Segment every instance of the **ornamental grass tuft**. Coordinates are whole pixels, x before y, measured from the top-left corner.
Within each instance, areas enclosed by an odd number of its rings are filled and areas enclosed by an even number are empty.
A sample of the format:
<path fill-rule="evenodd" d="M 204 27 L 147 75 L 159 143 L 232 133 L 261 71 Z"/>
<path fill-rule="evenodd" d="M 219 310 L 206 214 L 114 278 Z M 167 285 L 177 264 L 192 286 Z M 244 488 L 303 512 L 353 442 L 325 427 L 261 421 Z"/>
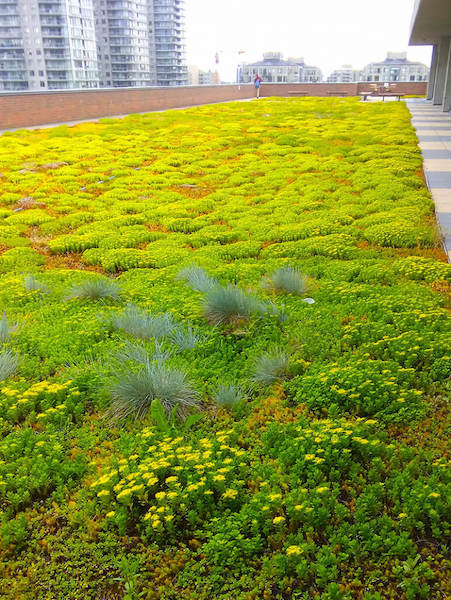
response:
<path fill-rule="evenodd" d="M 9 350 L 2 350 L 0 353 L 0 382 L 6 379 L 12 375 L 17 371 L 19 362 L 16 356 Z"/>
<path fill-rule="evenodd" d="M 215 326 L 220 325 L 231 325 L 236 324 L 241 321 L 246 321 L 250 319 L 253 314 L 261 314 L 265 312 L 266 305 L 254 296 L 232 284 L 225 286 L 218 285 L 213 288 L 207 293 L 203 303 L 203 314 L 208 323 Z"/>
<path fill-rule="evenodd" d="M 202 268 L 194 265 L 191 265 L 181 270 L 176 277 L 179 280 L 185 280 L 188 286 L 195 290 L 203 293 L 207 293 L 219 283 L 215 278 L 210 277 Z"/>
<path fill-rule="evenodd" d="M 256 383 L 266 386 L 270 386 L 277 381 L 282 381 L 288 379 L 290 373 L 289 369 L 290 367 L 288 354 L 280 349 L 268 352 L 261 355 L 255 360 L 252 371 L 252 380 Z"/>
<path fill-rule="evenodd" d="M 102 277 L 103 278 L 88 279 L 73 287 L 69 294 L 68 299 L 80 298 L 78 299 L 86 298 L 95 300 L 98 299 L 107 299 L 107 298 L 115 300 L 119 299 L 120 295 L 119 289 L 116 283 L 108 278 Z"/>
<path fill-rule="evenodd" d="M 154 399 L 159 399 L 168 417 L 175 407 L 180 418 L 186 418 L 191 407 L 198 406 L 197 393 L 187 378 L 186 374 L 181 370 L 169 367 L 160 362 L 147 362 L 140 370 L 119 375 L 111 388 L 112 403 L 110 409 L 110 415 L 114 418 L 126 418 L 130 416 L 136 419 L 141 419 L 146 416 Z"/>
<path fill-rule="evenodd" d="M 0 343 L 5 343 L 9 341 L 10 335 L 12 333 L 17 329 L 17 325 L 13 325 L 8 322 L 7 316 L 5 312 L 4 312 L 0 320 Z"/>
<path fill-rule="evenodd" d="M 179 327 L 174 328 L 170 335 L 170 339 L 173 344 L 181 351 L 192 349 L 199 343 L 202 339 L 194 330 L 190 325 L 186 329 Z"/>
<path fill-rule="evenodd" d="M 114 328 L 122 330 L 140 339 L 160 339 L 169 335 L 173 332 L 175 325 L 172 316 L 167 313 L 156 316 L 143 311 L 133 304 L 128 304 L 123 313 L 112 317 L 112 324 Z"/>
<path fill-rule="evenodd" d="M 27 291 L 38 291 L 42 293 L 48 293 L 49 289 L 46 285 L 39 281 L 34 274 L 28 274 L 24 276 L 24 286 Z"/>
<path fill-rule="evenodd" d="M 277 293 L 285 293 L 299 295 L 306 293 L 307 289 L 307 279 L 295 268 L 287 266 L 288 267 L 281 267 L 274 272 L 264 281 L 263 286 L 276 292 Z"/>
<path fill-rule="evenodd" d="M 230 383 L 226 383 L 224 384 L 220 384 L 217 388 L 213 393 L 213 398 L 216 403 L 220 406 L 230 408 L 244 400 L 246 396 L 241 386 Z"/>

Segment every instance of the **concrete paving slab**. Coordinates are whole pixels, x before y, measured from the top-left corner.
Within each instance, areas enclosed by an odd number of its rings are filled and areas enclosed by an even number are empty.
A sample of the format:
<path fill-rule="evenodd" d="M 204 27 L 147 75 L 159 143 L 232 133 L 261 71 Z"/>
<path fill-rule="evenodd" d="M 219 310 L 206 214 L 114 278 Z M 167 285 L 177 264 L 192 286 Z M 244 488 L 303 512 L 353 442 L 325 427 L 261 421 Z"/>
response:
<path fill-rule="evenodd" d="M 438 188 L 451 189 L 451 171 L 447 172 L 437 171 L 429 171 L 426 167 L 425 173 L 429 188 Z"/>
<path fill-rule="evenodd" d="M 446 145 L 444 142 L 440 141 L 427 141 L 421 143 L 421 149 L 424 150 L 447 150 Z"/>
<path fill-rule="evenodd" d="M 439 137 L 435 135 L 427 135 L 417 134 L 417 136 L 420 142 L 437 141 L 451 142 L 451 136 L 440 135 Z"/>
<path fill-rule="evenodd" d="M 447 136 L 451 136 L 451 128 L 449 127 L 439 127 L 435 125 L 434 126 L 420 127 L 416 127 L 416 130 L 418 135 L 425 134 L 436 134 L 440 136 L 440 137 L 443 135 Z"/>
<path fill-rule="evenodd" d="M 451 160 L 451 152 L 445 148 L 440 148 L 438 149 L 422 149 L 422 154 L 425 160 L 426 159 L 447 159 Z"/>
<path fill-rule="evenodd" d="M 441 107 L 433 106 L 429 101 L 423 100 L 422 105 L 407 103 L 412 116 L 411 123 L 415 127 L 423 157 L 423 167 L 427 183 L 435 205 L 436 216 L 443 238 L 443 244 L 450 263 L 451 261 L 451 125 L 451 114 L 443 113 Z"/>
<path fill-rule="evenodd" d="M 424 167 L 427 171 L 436 172 L 447 172 L 451 173 L 451 156 L 448 151 L 444 151 L 449 155 L 447 157 L 441 158 L 424 158 Z"/>

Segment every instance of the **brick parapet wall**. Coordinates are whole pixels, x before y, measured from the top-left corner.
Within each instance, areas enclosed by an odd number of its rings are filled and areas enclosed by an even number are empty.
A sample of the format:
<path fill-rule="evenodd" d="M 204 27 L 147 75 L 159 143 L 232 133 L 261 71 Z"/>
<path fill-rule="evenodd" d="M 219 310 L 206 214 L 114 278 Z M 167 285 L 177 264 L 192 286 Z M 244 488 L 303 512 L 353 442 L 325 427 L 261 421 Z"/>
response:
<path fill-rule="evenodd" d="M 0 130 L 92 119 L 109 116 L 118 116 L 132 113 L 147 112 L 212 103 L 245 99 L 255 96 L 255 91 L 251 84 L 240 85 L 193 86 L 170 88 L 139 88 L 88 90 L 72 90 L 40 92 L 0 92 Z M 262 84 L 261 97 L 276 96 L 282 97 L 293 95 L 321 96 L 355 96 L 364 91 L 369 91 L 369 83 L 333 84 L 320 83 L 316 84 Z M 421 95 L 426 93 L 427 83 L 420 82 L 396 83 L 396 91 L 406 94 Z"/>
<path fill-rule="evenodd" d="M 0 93 L 0 129 L 7 129 L 97 118 L 109 116 L 118 116 L 133 113 L 148 112 L 211 103 L 244 99 L 251 97 L 254 89 L 251 85 L 218 85 L 216 86 L 194 86 L 167 88 L 157 88 L 86 90 L 71 90 L 44 92 L 14 92 Z"/>

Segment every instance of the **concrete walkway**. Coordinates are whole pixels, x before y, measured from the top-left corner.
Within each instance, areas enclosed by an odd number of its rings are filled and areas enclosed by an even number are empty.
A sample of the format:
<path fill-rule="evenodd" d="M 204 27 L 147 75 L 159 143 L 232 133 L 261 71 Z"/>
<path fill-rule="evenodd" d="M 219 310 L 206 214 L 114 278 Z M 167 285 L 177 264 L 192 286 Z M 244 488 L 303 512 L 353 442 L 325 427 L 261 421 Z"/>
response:
<path fill-rule="evenodd" d="M 412 115 L 412 125 L 415 127 L 423 157 L 423 166 L 428 186 L 434 200 L 437 219 L 444 238 L 444 248 L 451 263 L 451 113 L 442 112 L 442 106 L 435 106 L 429 101 L 424 100 L 420 101 L 411 102 L 407 101 L 407 105 Z"/>

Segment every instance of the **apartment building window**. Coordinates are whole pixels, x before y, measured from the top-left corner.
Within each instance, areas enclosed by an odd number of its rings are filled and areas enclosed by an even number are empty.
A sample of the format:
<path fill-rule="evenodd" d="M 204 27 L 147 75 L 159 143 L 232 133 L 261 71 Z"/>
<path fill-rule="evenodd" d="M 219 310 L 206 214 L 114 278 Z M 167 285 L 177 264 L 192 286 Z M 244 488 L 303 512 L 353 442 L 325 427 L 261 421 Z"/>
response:
<path fill-rule="evenodd" d="M 40 70 L 39 72 L 39 76 L 42 77 L 44 76 L 44 72 Z"/>
<path fill-rule="evenodd" d="M 40 81 L 40 87 L 45 87 L 45 82 L 44 81 Z"/>
<path fill-rule="evenodd" d="M 34 70 L 30 70 L 30 76 L 32 76 L 32 78 L 35 74 Z"/>

